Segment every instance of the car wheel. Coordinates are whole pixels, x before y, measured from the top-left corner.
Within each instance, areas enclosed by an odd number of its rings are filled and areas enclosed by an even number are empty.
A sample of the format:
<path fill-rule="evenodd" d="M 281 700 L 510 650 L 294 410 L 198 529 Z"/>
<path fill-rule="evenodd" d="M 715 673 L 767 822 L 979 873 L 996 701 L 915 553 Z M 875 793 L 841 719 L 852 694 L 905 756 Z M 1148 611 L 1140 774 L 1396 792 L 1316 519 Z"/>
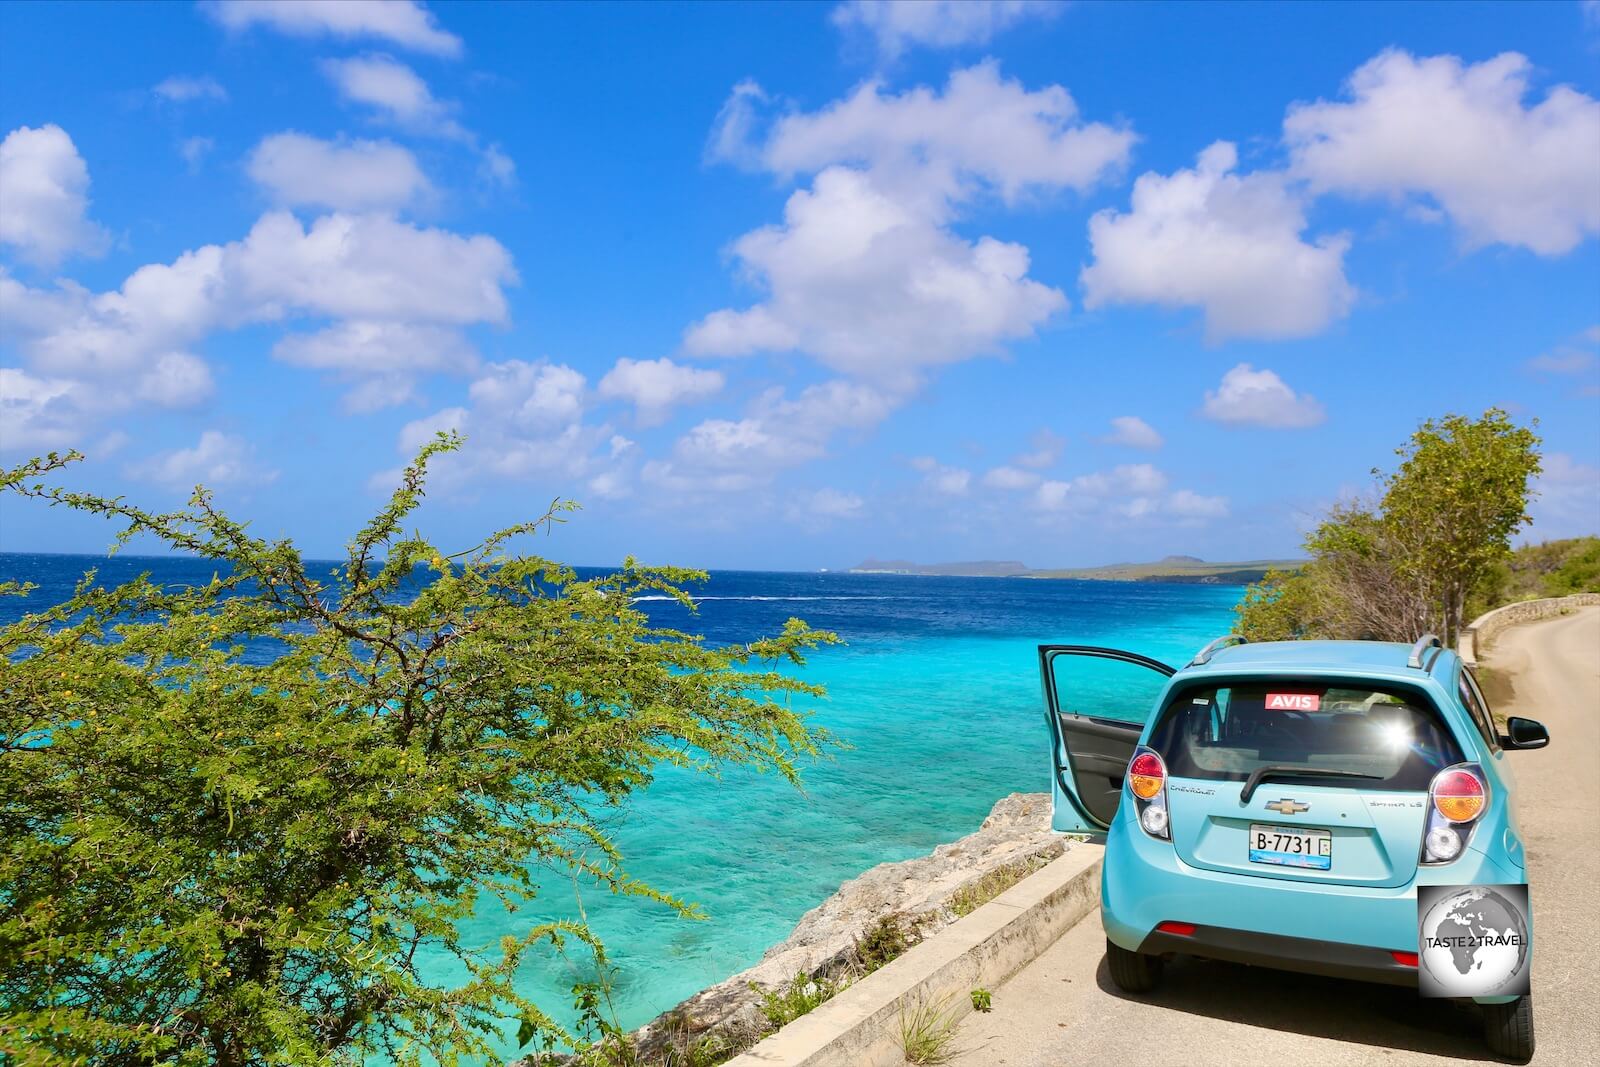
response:
<path fill-rule="evenodd" d="M 1502 1058 L 1514 1063 L 1526 1063 L 1533 1057 L 1535 1042 L 1531 995 L 1524 995 L 1511 1003 L 1480 1006 L 1483 1014 L 1485 1040 L 1491 1051 Z"/>
<path fill-rule="evenodd" d="M 1106 952 L 1109 973 L 1116 988 L 1129 993 L 1143 993 L 1151 991 L 1157 984 L 1162 972 L 1162 961 L 1160 957 L 1124 949 L 1107 939 Z"/>

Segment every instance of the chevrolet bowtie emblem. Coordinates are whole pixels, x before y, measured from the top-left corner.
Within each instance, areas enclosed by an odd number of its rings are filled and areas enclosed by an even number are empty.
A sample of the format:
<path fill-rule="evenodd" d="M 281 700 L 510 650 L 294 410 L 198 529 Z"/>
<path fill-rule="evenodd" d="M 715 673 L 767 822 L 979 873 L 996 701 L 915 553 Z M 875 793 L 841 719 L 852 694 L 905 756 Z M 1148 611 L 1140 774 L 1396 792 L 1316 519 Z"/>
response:
<path fill-rule="evenodd" d="M 1309 810 L 1309 805 L 1287 798 L 1268 803 L 1264 806 L 1268 810 L 1275 811 L 1285 815 L 1301 813 Z"/>

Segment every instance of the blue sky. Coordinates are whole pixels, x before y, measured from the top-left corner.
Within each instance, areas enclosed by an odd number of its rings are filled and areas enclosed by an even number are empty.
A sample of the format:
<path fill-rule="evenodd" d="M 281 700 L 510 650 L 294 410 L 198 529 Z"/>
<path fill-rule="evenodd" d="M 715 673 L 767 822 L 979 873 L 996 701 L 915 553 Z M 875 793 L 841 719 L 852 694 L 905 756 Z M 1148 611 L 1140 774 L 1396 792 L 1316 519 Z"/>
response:
<path fill-rule="evenodd" d="M 1091 564 L 1186 553 L 1221 560 L 1292 554 L 1317 511 L 1357 491 L 1423 417 L 1498 405 L 1539 422 L 1548 450 L 1532 538 L 1600 531 L 1600 9 L 1593 4 L 1438 5 L 962 4 L 453 5 L 224 3 L 0 6 L 0 462 L 73 446 L 88 454 L 72 483 L 168 507 L 202 480 L 261 533 L 292 535 L 309 554 L 335 554 L 419 439 L 454 426 L 469 444 L 439 470 L 419 525 L 451 547 L 571 497 L 584 509 L 539 550 L 582 564 L 641 559 L 717 567 L 838 568 L 870 555 L 923 560 L 1019 558 L 1034 566 Z M 0 515 L 0 549 L 100 551 L 111 533 L 99 523 L 10 501 Z"/>

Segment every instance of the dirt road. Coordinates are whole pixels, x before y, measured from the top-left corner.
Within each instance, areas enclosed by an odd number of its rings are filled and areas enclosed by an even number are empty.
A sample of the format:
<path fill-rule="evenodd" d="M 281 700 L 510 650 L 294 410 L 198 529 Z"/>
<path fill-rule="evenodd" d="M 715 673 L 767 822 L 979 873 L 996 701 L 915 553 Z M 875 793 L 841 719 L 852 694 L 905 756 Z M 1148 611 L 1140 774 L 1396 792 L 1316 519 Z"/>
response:
<path fill-rule="evenodd" d="M 1478 1019 L 1472 1008 L 1380 986 L 1191 960 L 1169 963 L 1162 986 L 1150 996 L 1132 997 L 1115 990 L 1106 971 L 1098 912 L 1085 918 L 1024 970 L 993 992 L 993 1012 L 969 1015 L 959 1031 L 962 1067 L 1076 1067 L 1101 1064 L 1198 1065 L 1411 1065 L 1493 1060 L 1481 1042 Z M 1511 680 L 1516 695 L 1496 711 L 1539 719 L 1549 727 L 1553 743 L 1545 750 L 1509 754 L 1519 784 L 1518 808 L 1528 853 L 1535 920 L 1534 988 L 1538 1065 L 1593 1063 L 1600 1043 L 1600 867 L 1600 608 L 1586 611 L 1502 633 L 1488 661 Z"/>

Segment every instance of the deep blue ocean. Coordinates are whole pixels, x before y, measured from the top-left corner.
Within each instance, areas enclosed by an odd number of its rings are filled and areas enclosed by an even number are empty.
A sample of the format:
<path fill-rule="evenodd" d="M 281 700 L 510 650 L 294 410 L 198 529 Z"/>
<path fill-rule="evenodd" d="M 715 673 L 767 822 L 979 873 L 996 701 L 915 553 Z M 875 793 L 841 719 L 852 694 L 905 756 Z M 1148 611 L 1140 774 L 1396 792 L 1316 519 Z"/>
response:
<path fill-rule="evenodd" d="M 658 623 L 698 632 L 714 643 L 733 643 L 776 632 L 791 615 L 839 634 L 848 644 L 817 652 L 802 674 L 830 690 L 814 707 L 815 721 L 851 746 L 804 768 L 803 791 L 770 776 L 738 771 L 716 780 L 670 769 L 618 814 L 612 827 L 631 873 L 659 889 L 702 906 L 705 921 L 686 921 L 664 907 L 585 886 L 581 904 L 612 955 L 618 1023 L 636 1027 L 696 991 L 749 966 L 844 881 L 879 863 L 917 856 L 975 830 L 997 799 L 1011 792 L 1047 790 L 1050 769 L 1035 645 L 1048 642 L 1113 645 L 1175 662 L 1228 629 L 1239 586 L 803 573 L 715 572 L 702 587 L 696 614 L 671 601 L 642 603 Z M 148 570 L 157 581 L 205 582 L 214 565 L 193 559 L 0 554 L 0 577 L 34 581 L 41 587 L 26 601 L 0 598 L 0 623 L 67 596 L 86 568 L 99 567 L 102 581 L 116 582 Z M 573 885 L 552 876 L 539 900 L 511 917 L 491 902 L 464 930 L 465 940 L 487 946 L 537 920 L 576 914 Z M 527 961 L 520 978 L 527 992 L 556 1017 L 569 1018 L 570 987 L 589 971 L 542 954 Z M 448 959 L 429 963 L 440 983 L 464 977 Z"/>

